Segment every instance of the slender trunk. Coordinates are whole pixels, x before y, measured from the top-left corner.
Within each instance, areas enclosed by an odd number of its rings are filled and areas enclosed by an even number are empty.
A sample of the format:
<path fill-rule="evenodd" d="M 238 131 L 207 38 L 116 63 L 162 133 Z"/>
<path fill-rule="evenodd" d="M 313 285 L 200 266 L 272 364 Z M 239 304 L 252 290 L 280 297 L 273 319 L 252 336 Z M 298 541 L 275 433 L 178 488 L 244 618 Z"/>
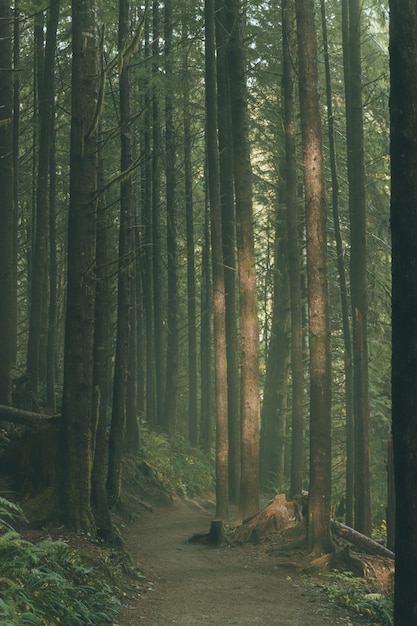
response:
<path fill-rule="evenodd" d="M 2 197 L 0 204 L 0 221 L 1 225 L 0 244 L 0 363 L 0 402 L 4 404 L 11 404 L 11 372 L 13 357 L 12 341 L 13 331 L 13 281 L 15 273 L 13 267 L 13 243 L 14 221 L 13 190 L 13 121 L 12 116 L 13 94 L 11 31 L 12 18 L 8 1 L 1 0 L 0 5 L 0 66 L 6 70 L 0 73 L 0 133 L 0 186 Z"/>
<path fill-rule="evenodd" d="M 178 384 L 178 283 L 177 271 L 178 261 L 177 247 L 176 184 L 176 163 L 175 159 L 176 149 L 174 118 L 174 105 L 171 90 L 171 82 L 167 86 L 167 93 L 165 99 L 165 136 L 166 158 L 166 193 L 167 215 L 167 250 L 168 308 L 167 341 L 166 376 L 163 422 L 168 433 L 175 433 L 176 423 Z M 172 19 L 172 5 L 171 0 L 166 0 L 164 16 L 165 54 L 165 71 L 168 82 L 172 80 L 173 72 L 172 43 L 173 30 Z"/>
<path fill-rule="evenodd" d="M 241 463 L 241 482 L 239 516 L 244 519 L 256 513 L 259 508 L 259 425 L 260 417 L 259 394 L 259 327 L 257 307 L 256 272 L 253 225 L 252 188 L 252 170 L 250 158 L 249 127 L 245 60 L 243 47 L 242 12 L 239 0 L 225 0 L 228 38 L 228 63 L 230 90 L 233 146 L 233 165 L 236 206 L 236 232 L 238 260 L 240 315 L 241 387 L 241 418 L 242 422 Z"/>
<path fill-rule="evenodd" d="M 292 56 L 296 49 L 296 43 L 293 25 L 294 19 L 294 10 L 289 1 L 284 0 L 282 7 L 283 33 L 283 72 L 286 178 L 285 189 L 287 211 L 288 263 L 291 313 L 291 363 L 292 385 L 292 428 L 291 451 L 291 476 L 290 487 L 291 495 L 300 494 L 303 488 L 304 468 L 304 377 L 303 354 L 303 332 L 300 254 L 298 218 L 297 191 L 296 130 L 295 126 L 294 75 Z"/>
<path fill-rule="evenodd" d="M 228 460 L 227 367 L 225 318 L 225 303 L 224 270 L 222 242 L 219 161 L 217 135 L 217 105 L 216 82 L 215 39 L 215 5 L 214 0 L 205 0 L 205 41 L 206 63 L 205 67 L 206 75 L 206 131 L 209 197 L 210 207 L 213 286 L 214 326 L 215 382 L 216 416 L 216 516 L 220 518 L 227 518 L 229 505 L 228 486 Z"/>
<path fill-rule="evenodd" d="M 355 457 L 354 482 L 354 512 L 355 528 L 364 534 L 370 535 L 372 531 L 370 492 L 369 439 L 369 404 L 367 327 L 366 230 L 366 205 L 362 90 L 361 77 L 360 4 L 359 0 L 349 0 L 348 29 L 349 39 L 347 43 L 349 72 L 345 78 L 348 82 L 346 106 L 350 226 L 351 230 L 350 271 L 351 301 L 353 334 L 353 388 Z"/>
<path fill-rule="evenodd" d="M 163 426 L 164 420 L 163 414 L 164 384 L 165 378 L 164 365 L 164 336 L 162 289 L 162 254 L 160 202 L 161 170 L 161 140 L 159 94 L 158 80 L 159 76 L 160 50 L 159 43 L 160 35 L 159 0 L 153 0 L 152 14 L 153 18 L 152 67 L 153 84 L 152 89 L 152 138 L 153 142 L 152 159 L 152 254 L 154 333 L 154 341 L 156 422 L 157 426 Z"/>
<path fill-rule="evenodd" d="M 326 98 L 328 122 L 329 148 L 332 185 L 332 207 L 340 288 L 343 333 L 344 349 L 345 393 L 346 427 L 346 522 L 348 526 L 353 526 L 353 489 L 354 467 L 353 422 L 353 371 L 351 337 L 346 275 L 344 262 L 343 243 L 341 233 L 339 213 L 339 189 L 335 143 L 335 135 L 330 67 L 327 32 L 325 1 L 321 0 L 321 10 L 326 83 Z"/>
<path fill-rule="evenodd" d="M 213 434 L 213 423 L 212 370 L 212 351 L 211 296 L 210 265 L 210 220 L 208 203 L 206 201 L 204 227 L 204 239 L 202 253 L 201 288 L 201 347 L 200 351 L 201 357 L 200 361 L 201 365 L 201 397 L 200 420 L 200 435 L 199 442 L 202 449 L 207 455 L 211 454 Z"/>
<path fill-rule="evenodd" d="M 131 290 L 133 261 L 132 256 L 132 237 L 133 189 L 131 176 L 127 175 L 120 185 L 120 216 L 119 237 L 117 329 L 113 392 L 112 415 L 109 439 L 109 463 L 107 483 L 108 498 L 110 507 L 115 505 L 120 496 L 122 475 L 122 460 L 124 433 L 126 417 L 126 404 L 127 382 L 129 367 L 130 325 Z M 130 78 L 129 59 L 124 59 L 120 73 L 119 82 L 121 165 L 121 172 L 128 172 L 132 162 L 132 149 L 130 119 Z M 118 46 L 120 52 L 124 49 L 129 36 L 129 0 L 119 0 L 119 23 Z"/>
<path fill-rule="evenodd" d="M 188 347 L 188 374 L 189 378 L 188 389 L 188 418 L 189 440 L 192 445 L 198 445 L 198 411 L 197 388 L 197 345 L 196 328 L 197 324 L 196 315 L 196 286 L 194 221 L 192 171 L 192 143 L 190 117 L 191 113 L 190 106 L 188 52 L 184 60 L 183 107 L 184 149 L 185 194 L 186 243 L 187 247 L 187 317 Z"/>

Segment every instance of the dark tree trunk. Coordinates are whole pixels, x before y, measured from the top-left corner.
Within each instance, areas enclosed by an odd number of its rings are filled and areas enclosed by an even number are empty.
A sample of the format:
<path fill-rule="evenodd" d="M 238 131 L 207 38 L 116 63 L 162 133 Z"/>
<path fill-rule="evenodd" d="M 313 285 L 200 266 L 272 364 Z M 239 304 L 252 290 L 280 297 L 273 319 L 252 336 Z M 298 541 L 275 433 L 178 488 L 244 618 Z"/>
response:
<path fill-rule="evenodd" d="M 162 255 L 161 218 L 161 201 L 160 197 L 161 175 L 161 118 L 159 102 L 160 95 L 158 82 L 159 78 L 160 51 L 159 40 L 161 35 L 160 31 L 159 0 L 153 0 L 152 9 L 153 30 L 152 53 L 152 77 L 153 81 L 152 90 L 152 181 L 152 255 L 154 334 L 155 391 L 156 415 L 156 424 L 162 427 L 164 422 L 163 413 L 163 404 L 165 384 L 164 357 L 164 328 L 163 313 L 162 282 L 163 270 Z"/>
<path fill-rule="evenodd" d="M 146 418 L 150 424 L 156 424 L 156 394 L 155 369 L 154 301 L 153 296 L 154 292 L 153 261 L 153 222 L 152 199 L 152 163 L 150 158 L 151 149 L 151 84 L 149 62 L 150 36 L 149 18 L 145 18 L 144 49 L 147 74 L 144 86 L 144 94 L 145 107 L 143 137 L 144 152 L 147 157 L 144 164 L 142 182 L 142 197 L 144 232 L 143 272 L 144 276 L 144 308 L 146 336 Z"/>
<path fill-rule="evenodd" d="M 174 108 L 172 94 L 173 85 L 168 81 L 165 101 L 165 106 L 166 188 L 167 220 L 167 256 L 168 304 L 166 374 L 165 395 L 163 413 L 163 423 L 167 432 L 174 433 L 176 426 L 178 383 L 178 283 L 177 271 L 178 261 L 177 247 L 176 184 L 176 148 L 174 117 Z M 171 0 L 166 0 L 164 12 L 165 58 L 165 71 L 167 80 L 172 81 L 173 60 L 172 43 L 173 30 L 172 19 L 172 5 Z"/>
<path fill-rule="evenodd" d="M 108 541 L 113 533 L 113 526 L 108 506 L 106 486 L 107 476 L 108 452 L 107 430 L 108 424 L 107 414 L 108 406 L 109 327 L 109 302 L 110 296 L 108 270 L 108 259 L 107 250 L 108 246 L 107 235 L 109 225 L 106 209 L 106 197 L 103 190 L 104 186 L 104 167 L 102 155 L 100 150 L 98 162 L 98 186 L 99 196 L 97 206 L 96 261 L 95 324 L 94 332 L 93 407 L 93 442 L 94 456 L 92 472 L 92 502 L 97 530 L 98 534 Z"/>
<path fill-rule="evenodd" d="M 395 480 L 396 516 L 395 543 L 396 563 L 394 601 L 394 626 L 415 626 L 417 622 L 417 597 L 415 591 L 415 582 L 417 578 L 417 517 L 416 496 L 417 456 L 417 395 L 416 390 L 417 368 L 417 318 L 415 310 L 417 299 L 417 180 L 415 174 L 417 170 L 417 69 L 416 65 L 417 45 L 417 4 L 411 0 L 396 2 L 391 0 L 390 53 L 391 86 L 390 97 L 391 139 L 391 183 L 392 277 L 393 282 L 392 295 L 392 422 Z"/>
<path fill-rule="evenodd" d="M 189 440 L 192 445 L 198 445 L 198 410 L 197 387 L 197 339 L 196 330 L 197 326 L 196 313 L 196 285 L 195 252 L 193 190 L 192 157 L 192 142 L 190 118 L 191 114 L 188 57 L 187 49 L 184 61 L 183 106 L 184 152 L 185 200 L 186 235 L 187 255 L 187 314 L 188 354 L 188 418 Z"/>
<path fill-rule="evenodd" d="M 200 435 L 199 442 L 201 447 L 206 454 L 211 454 L 213 435 L 213 418 L 212 369 L 212 331 L 211 298 L 210 261 L 210 219 L 208 206 L 206 206 L 204 228 L 204 240 L 202 254 L 201 287 L 201 347 L 200 352 L 201 356 L 200 360 L 201 366 L 201 394 L 200 417 Z"/>
<path fill-rule="evenodd" d="M 362 90 L 360 19 L 361 10 L 359 0 L 350 0 L 348 4 L 348 42 L 345 42 L 344 51 L 348 55 L 347 62 L 348 73 L 344 76 L 348 84 L 346 88 L 346 121 L 348 176 L 349 186 L 349 206 L 351 237 L 350 262 L 350 278 L 353 338 L 353 399 L 354 421 L 354 511 L 355 529 L 369 536 L 372 530 L 370 491 L 368 366 L 367 325 L 367 301 L 366 252 L 367 248 L 366 233 L 366 206 Z"/>
<path fill-rule="evenodd" d="M 2 198 L 0 204 L 0 303 L 0 402 L 10 405 L 11 397 L 11 371 L 13 359 L 13 351 L 12 342 L 14 322 L 13 317 L 14 308 L 13 301 L 13 282 L 15 275 L 15 270 L 13 264 L 14 216 L 13 193 L 13 124 L 12 117 L 13 95 L 11 30 L 12 20 L 9 3 L 1 0 L 0 5 L 0 66 L 6 70 L 0 73 L 0 147 L 0 186 Z"/>
<path fill-rule="evenodd" d="M 72 86 L 70 176 L 70 198 L 68 232 L 68 266 L 66 323 L 65 332 L 62 428 L 64 483 L 62 494 L 62 504 L 68 526 L 78 531 L 94 532 L 94 522 L 91 507 L 92 436 L 93 356 L 95 285 L 95 252 L 97 145 L 95 120 L 97 101 L 97 80 L 96 11 L 95 0 L 72 0 Z"/>
<path fill-rule="evenodd" d="M 304 166 L 307 254 L 308 291 L 310 344 L 310 472 L 308 530 L 308 542 L 311 552 L 319 554 L 330 552 L 334 549 L 330 529 L 331 489 L 331 387 L 332 383 L 330 342 L 329 301 L 327 277 L 326 228 L 326 214 L 321 122 L 318 89 L 317 48 L 314 11 L 314 0 L 296 0 L 296 9 L 300 86 L 300 104 Z"/>
<path fill-rule="evenodd" d="M 225 312 L 224 264 L 223 260 L 221 214 L 219 160 L 217 134 L 217 108 L 215 42 L 215 5 L 214 0 L 205 0 L 205 47 L 206 57 L 205 61 L 206 83 L 206 130 L 209 200 L 210 204 L 213 287 L 215 378 L 216 426 L 216 517 L 223 519 L 228 515 L 229 504 L 228 487 L 228 410 L 227 369 Z"/>
<path fill-rule="evenodd" d="M 281 222 L 279 208 L 276 213 L 274 272 L 274 296 L 271 328 L 267 361 L 265 383 L 261 416 L 261 476 L 263 487 L 274 483 L 282 489 L 286 481 L 285 467 L 288 395 L 288 383 L 290 359 L 290 333 L 289 284 L 287 262 L 288 257 L 286 236 L 281 234 Z"/>
<path fill-rule="evenodd" d="M 122 459 L 125 423 L 126 419 L 126 404 L 127 382 L 129 367 L 130 325 L 130 307 L 132 303 L 131 293 L 133 262 L 132 247 L 133 205 L 133 189 L 131 175 L 127 174 L 120 186 L 120 217 L 119 236 L 117 328 L 113 392 L 112 414 L 109 441 L 109 463 L 107 483 L 107 490 L 109 506 L 114 506 L 120 497 L 122 476 Z M 120 123 L 121 158 L 121 173 L 128 172 L 132 163 L 132 149 L 130 119 L 130 81 L 129 58 L 123 60 L 119 81 Z M 122 55 L 130 34 L 129 19 L 129 0 L 119 0 L 119 21 L 118 48 Z"/>
<path fill-rule="evenodd" d="M 241 430 L 238 341 L 237 332 L 237 316 L 236 277 L 237 272 L 236 253 L 236 227 L 233 176 L 233 152 L 231 128 L 230 92 L 228 74 L 225 22 L 225 14 L 222 0 L 216 0 L 216 23 L 217 63 L 219 147 L 220 185 L 221 201 L 225 291 L 228 402 L 229 462 L 229 496 L 231 502 L 238 503 L 240 495 L 241 463 Z"/>
<path fill-rule="evenodd" d="M 325 1 L 321 0 L 321 10 L 326 83 L 326 98 L 328 121 L 329 149 L 332 186 L 332 207 L 337 257 L 337 264 L 339 277 L 343 328 L 344 354 L 345 388 L 346 434 L 346 489 L 345 493 L 346 505 L 346 522 L 349 526 L 353 526 L 353 480 L 354 476 L 353 413 L 353 371 L 351 338 L 347 286 L 344 258 L 343 243 L 341 233 L 339 214 L 339 189 L 336 152 L 331 79 L 326 20 Z"/>

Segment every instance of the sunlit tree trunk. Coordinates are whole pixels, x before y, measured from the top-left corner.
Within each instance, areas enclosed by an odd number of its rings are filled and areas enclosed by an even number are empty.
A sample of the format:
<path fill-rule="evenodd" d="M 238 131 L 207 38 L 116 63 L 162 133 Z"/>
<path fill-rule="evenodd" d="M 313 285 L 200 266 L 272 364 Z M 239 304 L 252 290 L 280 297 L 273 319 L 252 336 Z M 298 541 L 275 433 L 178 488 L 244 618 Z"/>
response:
<path fill-rule="evenodd" d="M 213 287 L 214 327 L 215 383 L 216 423 L 216 516 L 220 518 L 227 518 L 229 507 L 228 484 L 228 411 L 227 368 L 225 314 L 224 270 L 222 240 L 220 189 L 219 162 L 217 134 L 217 104 L 216 81 L 215 38 L 215 5 L 214 0 L 206 0 L 205 4 L 206 100 L 206 130 L 209 200 L 210 204 Z"/>
<path fill-rule="evenodd" d="M 322 136 L 318 88 L 317 47 L 314 12 L 314 0 L 296 0 L 297 36 L 298 41 L 300 105 L 304 166 L 308 286 L 310 366 L 310 474 L 308 528 L 308 544 L 311 551 L 318 554 L 327 553 L 334 549 L 330 529 L 331 491 L 331 387 L 332 383 L 330 339 L 329 301 L 327 275 L 327 251 L 326 215 Z"/>
<path fill-rule="evenodd" d="M 290 487 L 291 495 L 300 494 L 303 488 L 304 468 L 304 377 L 303 354 L 303 332 L 300 254 L 297 196 L 296 126 L 295 119 L 293 55 L 296 49 L 296 43 L 294 29 L 294 9 L 289 0 L 283 0 L 282 9 L 283 35 L 283 77 L 284 99 L 285 156 L 286 166 L 285 197 L 287 213 L 288 261 L 291 316 L 291 363 L 292 385 L 292 416 L 291 461 L 291 474 Z"/>
<path fill-rule="evenodd" d="M 70 171 L 70 199 L 68 229 L 68 264 L 64 364 L 64 379 L 62 417 L 63 465 L 64 487 L 61 494 L 65 520 L 68 526 L 78 531 L 94 532 L 94 521 L 91 508 L 92 435 L 93 355 L 95 290 L 95 244 L 97 173 L 97 140 L 96 123 L 98 80 L 96 33 L 97 29 L 95 0 L 72 0 L 72 84 Z"/>
<path fill-rule="evenodd" d="M 412 0 L 390 1 L 390 60 L 391 80 L 390 103 L 391 137 L 391 183 L 392 280 L 392 422 L 394 457 L 396 502 L 394 620 L 395 626 L 415 626 L 417 622 L 417 597 L 415 591 L 415 582 L 417 578 L 417 509 L 416 505 L 417 443 L 417 317 L 416 313 L 417 291 L 417 133 L 417 68 L 416 64 L 417 46 L 417 4 Z"/>
<path fill-rule="evenodd" d="M 236 207 L 236 231 L 238 263 L 240 315 L 241 387 L 241 419 L 242 423 L 241 464 L 241 482 L 239 516 L 244 519 L 256 513 L 259 508 L 259 432 L 260 422 L 259 377 L 259 327 L 257 307 L 256 273 L 253 225 L 252 188 L 252 170 L 250 157 L 249 124 L 244 43 L 242 28 L 242 9 L 239 0 L 225 0 L 228 41 L 227 49 L 231 105 L 234 183 Z"/>

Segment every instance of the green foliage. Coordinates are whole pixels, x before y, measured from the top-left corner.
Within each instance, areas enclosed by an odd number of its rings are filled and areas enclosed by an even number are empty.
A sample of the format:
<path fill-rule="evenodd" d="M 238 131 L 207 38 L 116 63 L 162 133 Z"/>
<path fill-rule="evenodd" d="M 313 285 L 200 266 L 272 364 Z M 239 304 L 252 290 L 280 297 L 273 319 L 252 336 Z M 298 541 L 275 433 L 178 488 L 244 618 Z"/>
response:
<path fill-rule="evenodd" d="M 80 553 L 62 541 L 44 540 L 37 544 L 26 541 L 17 531 L 9 529 L 0 535 L 0 622 L 5 626 L 50 626 L 58 624 L 69 626 L 103 626 L 111 623 L 118 610 L 118 603 L 112 590 L 102 576 L 98 576 L 93 567 L 87 567 L 82 561 Z M 0 517 L 10 510 L 18 512 L 18 508 L 1 498 L 0 503 Z"/>
<path fill-rule="evenodd" d="M 169 492 L 182 496 L 195 496 L 204 494 L 213 488 L 214 480 L 214 470 L 213 465 L 202 451 L 189 445 L 183 437 L 177 436 L 171 440 L 165 435 L 142 427 L 141 434 L 141 446 L 140 455 L 152 467 L 159 479 Z"/>
<path fill-rule="evenodd" d="M 393 626 L 393 599 L 390 594 L 384 594 L 381 589 L 379 582 L 374 579 L 367 579 L 356 577 L 350 572 L 340 572 L 336 570 L 330 573 L 322 574 L 322 578 L 326 578 L 325 583 L 319 585 L 327 595 L 330 601 L 336 604 L 350 609 L 357 613 L 367 616 L 372 623 L 379 625 Z"/>

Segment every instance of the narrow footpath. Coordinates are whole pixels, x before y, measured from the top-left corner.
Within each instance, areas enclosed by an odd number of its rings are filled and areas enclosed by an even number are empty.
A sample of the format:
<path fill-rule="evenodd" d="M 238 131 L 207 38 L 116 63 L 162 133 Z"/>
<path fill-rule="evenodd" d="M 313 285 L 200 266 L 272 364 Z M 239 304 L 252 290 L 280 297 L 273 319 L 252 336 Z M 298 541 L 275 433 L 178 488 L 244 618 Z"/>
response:
<path fill-rule="evenodd" d="M 187 541 L 194 533 L 207 533 L 215 512 L 213 502 L 200 503 L 180 500 L 171 506 L 144 511 L 139 520 L 125 529 L 124 535 L 127 549 L 136 565 L 146 573 L 146 582 L 133 583 L 126 597 L 117 626 L 166 626 L 173 624 L 184 626 L 268 625 L 291 626 L 347 626 L 371 624 L 365 618 L 357 617 L 330 604 L 322 592 L 305 582 L 300 575 L 274 563 L 274 557 L 258 546 L 212 548 Z"/>

